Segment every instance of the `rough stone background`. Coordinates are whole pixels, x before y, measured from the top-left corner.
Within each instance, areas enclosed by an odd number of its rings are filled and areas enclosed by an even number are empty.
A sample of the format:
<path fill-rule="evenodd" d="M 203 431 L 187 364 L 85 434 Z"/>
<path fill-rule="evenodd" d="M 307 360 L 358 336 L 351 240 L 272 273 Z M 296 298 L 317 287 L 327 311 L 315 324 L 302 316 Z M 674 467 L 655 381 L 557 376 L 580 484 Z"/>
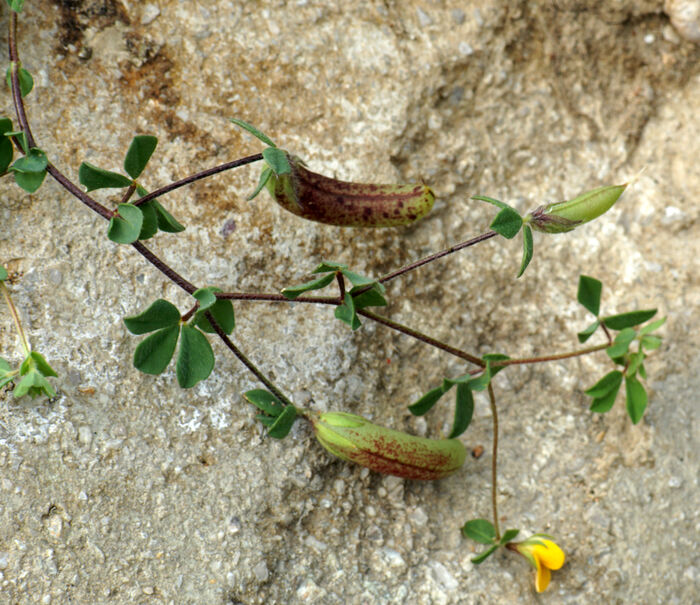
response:
<path fill-rule="evenodd" d="M 188 392 L 177 388 L 173 370 L 155 379 L 138 373 L 130 363 L 137 340 L 120 321 L 163 296 L 187 310 L 189 300 L 130 248 L 107 241 L 104 223 L 50 180 L 33 196 L 2 180 L 0 259 L 17 278 L 10 288 L 33 346 L 58 370 L 56 400 L 16 400 L 6 388 L 0 396 L 0 602 L 17 603 L 698 603 L 698 459 L 700 187 L 700 50 L 673 27 L 661 1 L 538 1 L 372 0 L 366 2 L 29 0 L 20 23 L 20 52 L 37 85 L 27 101 L 34 134 L 53 162 L 75 180 L 81 160 L 117 170 L 133 134 L 153 133 L 161 142 L 142 183 L 153 189 L 192 172 L 260 150 L 259 143 L 227 122 L 234 115 L 255 124 L 324 173 L 364 182 L 426 180 L 439 197 L 431 216 L 411 228 L 360 232 L 307 223 L 277 208 L 266 195 L 246 203 L 258 175 L 255 166 L 221 175 L 167 196 L 163 201 L 188 228 L 181 236 L 161 234 L 147 244 L 195 283 L 242 291 L 273 291 L 302 280 L 321 258 L 343 262 L 374 276 L 485 230 L 494 210 L 468 198 L 478 193 L 510 201 L 523 211 L 642 173 L 615 208 L 600 220 L 563 237 L 535 237 L 535 259 L 525 278 L 516 281 L 520 241 L 493 240 L 393 281 L 387 315 L 478 354 L 499 351 L 518 356 L 570 350 L 589 318 L 575 300 L 579 272 L 604 281 L 604 313 L 656 306 L 668 319 L 663 347 L 648 361 L 650 405 L 642 423 L 632 427 L 621 402 L 605 417 L 589 413 L 583 390 L 610 368 L 605 356 L 510 369 L 496 383 L 502 419 L 500 498 L 504 526 L 555 534 L 569 556 L 546 593 L 537 598 L 526 560 L 504 552 L 478 568 L 469 561 L 477 549 L 458 532 L 465 519 L 489 515 L 490 419 L 486 400 L 478 398 L 475 419 L 462 441 L 487 451 L 452 478 L 436 483 L 403 482 L 329 458 L 301 422 L 282 443 L 266 438 L 240 392 L 259 385 L 218 342 L 216 368 L 209 379 Z M 451 407 L 443 404 L 424 419 L 411 418 L 405 406 L 446 376 L 465 371 L 460 361 L 369 322 L 353 334 L 324 307 L 238 303 L 235 341 L 301 405 L 356 412 L 397 428 L 437 437 L 450 426 Z M 7 309 L 0 314 L 0 355 L 16 363 L 21 352 Z M 7 8 L 3 2 L 0 31 L 7 32 Z M 6 87 L 2 112 L 13 115 Z"/>

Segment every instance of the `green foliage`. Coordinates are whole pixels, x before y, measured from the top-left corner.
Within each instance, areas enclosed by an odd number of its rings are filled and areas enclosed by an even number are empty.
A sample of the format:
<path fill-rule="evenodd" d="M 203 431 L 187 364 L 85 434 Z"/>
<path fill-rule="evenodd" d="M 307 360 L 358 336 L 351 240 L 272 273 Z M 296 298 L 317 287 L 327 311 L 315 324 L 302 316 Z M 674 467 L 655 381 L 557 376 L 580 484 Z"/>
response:
<path fill-rule="evenodd" d="M 5 132 L 6 137 L 14 139 L 26 155 L 29 152 L 28 145 L 26 134 L 24 131 L 12 131 L 10 132 Z"/>
<path fill-rule="evenodd" d="M 580 343 L 585 343 L 592 335 L 597 329 L 600 325 L 599 319 L 595 321 L 582 331 L 577 334 L 578 339 Z"/>
<path fill-rule="evenodd" d="M 486 202 L 496 206 L 501 209 L 492 222 L 490 228 L 506 238 L 511 240 L 519 231 L 523 224 L 523 220 L 519 213 L 513 208 L 505 203 L 490 197 L 477 195 L 472 197 L 472 199 Z"/>
<path fill-rule="evenodd" d="M 5 133 L 12 131 L 12 121 L 7 118 L 0 118 L 0 173 L 6 172 L 12 161 L 14 153 L 14 148 L 12 142 L 9 137 L 5 136 Z"/>
<path fill-rule="evenodd" d="M 45 152 L 43 150 L 33 147 L 27 151 L 26 155 L 17 159 L 9 168 L 14 174 L 16 183 L 27 192 L 32 193 L 36 191 L 41 185 L 46 175 L 46 170 L 48 162 Z"/>
<path fill-rule="evenodd" d="M 463 535 L 481 544 L 489 545 L 488 549 L 471 559 L 472 563 L 476 564 L 480 564 L 498 549 L 504 546 L 513 540 L 518 535 L 520 530 L 516 529 L 509 529 L 505 531 L 501 538 L 497 539 L 495 527 L 491 522 L 485 519 L 473 519 L 465 523 L 461 530 Z"/>
<path fill-rule="evenodd" d="M 626 408 L 629 416 L 633 424 L 637 424 L 641 419 L 646 409 L 648 401 L 646 390 L 639 380 L 633 376 L 628 376 L 625 378 L 626 392 Z"/>
<path fill-rule="evenodd" d="M 291 173 L 291 166 L 287 157 L 287 153 L 284 151 L 275 147 L 268 147 L 261 152 L 270 169 L 278 176 Z"/>
<path fill-rule="evenodd" d="M 2 266 L 0 266 L 0 281 L 4 281 L 7 280 L 8 276 L 7 270 Z"/>
<path fill-rule="evenodd" d="M 414 415 L 421 416 L 430 411 L 443 395 L 456 385 L 455 410 L 453 426 L 450 433 L 449 438 L 454 438 L 465 432 L 472 420 L 474 408 L 473 391 L 481 391 L 487 388 L 491 378 L 506 366 L 497 366 L 495 362 L 509 360 L 507 356 L 500 354 L 487 354 L 482 359 L 486 363 L 482 374 L 478 376 L 467 374 L 462 375 L 456 378 L 444 378 L 441 386 L 430 390 L 407 409 Z"/>
<path fill-rule="evenodd" d="M 0 388 L 11 382 L 18 373 L 18 370 L 13 370 L 9 363 L 4 359 L 0 357 Z"/>
<path fill-rule="evenodd" d="M 219 326 L 225 334 L 231 334 L 235 328 L 235 318 L 233 306 L 231 300 L 223 299 L 215 299 L 217 300 L 204 308 L 200 307 L 195 316 L 194 323 L 205 332 L 210 333 L 216 333 L 207 317 L 207 313 L 210 313 L 214 320 Z M 203 290 L 209 290 L 212 294 L 221 290 L 213 287 L 199 290 L 194 294 Z M 201 294 L 208 301 L 212 300 L 207 295 Z"/>
<path fill-rule="evenodd" d="M 268 433 L 269 436 L 277 439 L 282 439 L 288 435 L 297 417 L 297 409 L 293 406 L 289 405 L 284 407 L 284 409 L 269 428 Z"/>
<path fill-rule="evenodd" d="M 457 385 L 454 417 L 453 426 L 448 438 L 455 438 L 464 433 L 470 424 L 473 416 L 474 408 L 474 401 L 472 391 L 468 383 L 461 383 Z"/>
<path fill-rule="evenodd" d="M 49 377 L 56 377 L 57 374 L 42 355 L 36 351 L 31 351 L 27 356 L 21 365 L 18 373 L 21 377 L 14 390 L 14 396 L 18 398 L 28 394 L 33 398 L 43 395 L 50 397 L 54 397 L 56 392 L 46 378 Z M 17 372 L 11 372 L 8 364 L 5 362 L 0 383 L 5 384 L 16 377 Z"/>
<path fill-rule="evenodd" d="M 141 211 L 143 215 L 143 220 L 141 229 L 138 238 L 140 240 L 145 240 L 154 236 L 158 230 L 158 224 L 157 213 L 152 201 L 139 205 L 138 207 Z"/>
<path fill-rule="evenodd" d="M 322 277 L 294 286 L 284 288 L 281 292 L 287 299 L 294 300 L 304 293 L 314 290 L 321 289 L 331 284 L 340 274 L 354 286 L 350 291 L 345 293 L 343 301 L 335 310 L 335 317 L 346 323 L 354 330 L 358 329 L 361 323 L 357 314 L 357 310 L 373 306 L 386 306 L 387 302 L 384 296 L 385 288 L 381 283 L 373 279 L 359 274 L 348 269 L 346 265 L 339 263 L 324 261 L 311 272 L 315 274 L 324 273 Z"/>
<path fill-rule="evenodd" d="M 495 542 L 496 538 L 496 532 L 495 528 L 491 522 L 485 519 L 475 519 L 466 522 L 462 528 L 462 531 L 465 536 L 481 544 L 491 544 Z"/>
<path fill-rule="evenodd" d="M 189 388 L 208 377 L 213 369 L 215 360 L 211 346 L 204 334 L 193 325 L 185 324 L 181 325 L 181 315 L 173 303 L 160 299 L 150 305 L 143 313 L 123 319 L 127 329 L 135 335 L 153 332 L 137 346 L 134 353 L 134 366 L 144 373 L 156 375 L 162 373 L 168 366 L 174 354 L 179 338 L 180 344 L 176 366 L 176 375 L 181 388 Z M 204 288 L 195 292 L 197 298 L 201 298 L 207 304 L 205 312 L 212 311 L 218 303 L 231 301 L 216 301 L 211 288 Z"/>
<path fill-rule="evenodd" d="M 178 233 L 184 231 L 185 227 L 178 222 L 158 201 L 157 199 L 154 199 L 137 206 L 143 209 L 148 206 L 152 207 L 155 211 L 156 215 L 158 229 L 164 232 L 173 233 Z M 147 195 L 149 191 L 137 184 L 136 191 L 140 197 Z"/>
<path fill-rule="evenodd" d="M 651 318 L 651 311 L 642 311 L 614 316 L 624 318 L 614 325 L 624 326 L 616 336 L 613 344 L 605 350 L 615 364 L 622 366 L 622 370 L 615 370 L 608 373 L 584 393 L 593 398 L 590 408 L 593 412 L 606 413 L 613 407 L 624 377 L 626 388 L 626 409 L 634 425 L 640 421 L 646 409 L 648 401 L 646 390 L 637 377 L 647 378 L 643 363 L 646 356 L 645 350 L 651 351 L 659 347 L 662 342 L 661 337 L 651 333 L 661 327 L 667 318 L 662 318 L 636 330 L 626 324 L 632 322 L 636 325 L 640 317 Z M 636 339 L 639 343 L 638 349 L 634 351 L 629 350 Z"/>
<path fill-rule="evenodd" d="M 210 343 L 204 334 L 193 326 L 186 324 L 181 326 L 180 337 L 180 343 L 176 368 L 176 373 L 179 385 L 183 388 L 190 388 L 194 386 L 200 381 L 206 379 L 210 374 L 214 366 L 214 355 Z"/>
<path fill-rule="evenodd" d="M 425 415 L 439 400 L 447 391 L 442 385 L 431 390 L 414 403 L 408 407 L 409 411 L 414 415 L 419 416 Z"/>
<path fill-rule="evenodd" d="M 606 327 L 615 330 L 622 330 L 626 328 L 635 326 L 645 322 L 656 314 L 657 310 L 655 309 L 651 309 L 649 310 L 643 310 L 633 311 L 616 315 L 605 317 L 602 320 Z"/>
<path fill-rule="evenodd" d="M 103 169 L 86 162 L 82 162 L 79 168 L 79 182 L 86 187 L 86 192 L 108 188 L 121 188 L 130 186 L 132 182 L 129 178 L 117 173 Z"/>
<path fill-rule="evenodd" d="M 20 13 L 23 9 L 23 7 L 25 0 L 6 0 L 7 3 L 11 10 L 17 13 Z"/>
<path fill-rule="evenodd" d="M 262 170 L 260 176 L 258 184 L 255 189 L 245 200 L 249 201 L 253 200 L 264 188 L 267 184 L 273 173 L 272 169 L 268 166 L 265 166 Z"/>
<path fill-rule="evenodd" d="M 520 270 L 517 276 L 518 278 L 522 276 L 533 257 L 533 250 L 534 250 L 532 229 L 527 225 L 523 225 L 523 253 Z"/>
<path fill-rule="evenodd" d="M 137 315 L 124 318 L 124 322 L 128 330 L 133 334 L 138 335 L 151 332 L 163 328 L 179 324 L 181 317 L 180 313 L 175 305 L 163 299 L 158 299 L 153 303 L 143 312 Z"/>
<path fill-rule="evenodd" d="M 361 323 L 357 315 L 353 298 L 350 293 L 346 292 L 344 296 L 344 301 L 342 305 L 337 306 L 334 313 L 336 318 L 339 319 L 350 326 L 353 331 L 358 329 L 360 327 Z"/>
<path fill-rule="evenodd" d="M 124 160 L 124 170 L 132 179 L 136 179 L 141 175 L 154 151 L 157 145 L 158 141 L 157 137 L 150 135 L 138 135 L 133 138 Z"/>
<path fill-rule="evenodd" d="M 144 219 L 144 216 L 140 208 L 130 204 L 118 204 L 118 214 L 112 217 L 109 222 L 108 229 L 108 238 L 116 243 L 125 244 L 129 244 L 137 241 L 141 232 Z"/>
<path fill-rule="evenodd" d="M 20 66 L 17 70 L 21 97 L 27 96 L 33 88 L 34 84 L 33 78 L 27 70 Z M 11 76 L 12 74 L 12 65 L 6 69 L 6 79 L 8 87 L 12 88 Z"/>
<path fill-rule="evenodd" d="M 623 373 L 615 369 L 607 374 L 594 385 L 586 390 L 585 393 L 593 398 L 592 403 L 590 407 L 591 411 L 598 413 L 606 413 L 612 408 L 623 379 Z"/>
<path fill-rule="evenodd" d="M 247 131 L 254 136 L 270 147 L 275 148 L 276 146 L 274 142 L 270 138 L 255 127 L 248 123 L 242 120 L 235 118 L 231 118 L 230 121 L 240 127 Z"/>
<path fill-rule="evenodd" d="M 303 293 L 310 291 L 324 288 L 334 281 L 335 277 L 335 273 L 329 273 L 321 277 L 304 283 L 297 286 L 286 287 L 281 292 L 284 297 L 290 300 L 294 300 Z"/>
<path fill-rule="evenodd" d="M 281 439 L 287 436 L 298 415 L 296 408 L 290 405 L 284 406 L 275 395 L 269 391 L 262 389 L 254 389 L 244 393 L 244 398 L 264 413 L 255 416 L 259 420 L 268 428 L 268 435 L 277 439 Z"/>
<path fill-rule="evenodd" d="M 580 274 L 579 279 L 577 298 L 580 304 L 581 304 L 594 315 L 597 317 L 600 311 L 600 304 L 602 289 L 602 282 L 594 278 Z"/>
<path fill-rule="evenodd" d="M 136 347 L 133 360 L 134 366 L 142 372 L 148 374 L 157 375 L 162 373 L 166 369 L 170 362 L 175 350 L 181 327 L 178 324 L 160 329 L 154 332 L 147 337 Z"/>

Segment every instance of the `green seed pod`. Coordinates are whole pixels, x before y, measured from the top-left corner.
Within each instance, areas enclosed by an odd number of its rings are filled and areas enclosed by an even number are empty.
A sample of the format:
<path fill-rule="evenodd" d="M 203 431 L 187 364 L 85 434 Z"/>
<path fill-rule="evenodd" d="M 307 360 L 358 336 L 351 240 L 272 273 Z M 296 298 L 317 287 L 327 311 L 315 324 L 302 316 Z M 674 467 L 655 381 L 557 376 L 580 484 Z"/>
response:
<path fill-rule="evenodd" d="M 337 226 L 360 227 L 386 227 L 408 225 L 425 216 L 432 208 L 435 198 L 433 192 L 428 186 L 420 184 L 362 184 L 337 180 L 309 171 L 298 157 L 286 153 L 292 172 L 279 175 L 272 173 L 267 183 L 268 190 L 276 201 L 285 209 L 303 218 Z"/>
<path fill-rule="evenodd" d="M 433 440 L 414 436 L 398 431 L 375 425 L 359 415 L 340 412 L 328 412 L 311 418 L 317 439 L 325 449 L 341 459 L 357 463 L 374 471 L 410 479 L 432 480 L 441 478 L 454 472 L 462 466 L 466 456 L 466 449 L 458 439 Z"/>
<path fill-rule="evenodd" d="M 551 233 L 559 233 L 571 231 L 576 227 L 597 218 L 611 208 L 623 193 L 628 184 L 617 186 L 605 186 L 584 193 L 571 200 L 540 206 L 527 217 L 532 228 L 542 232 Z"/>

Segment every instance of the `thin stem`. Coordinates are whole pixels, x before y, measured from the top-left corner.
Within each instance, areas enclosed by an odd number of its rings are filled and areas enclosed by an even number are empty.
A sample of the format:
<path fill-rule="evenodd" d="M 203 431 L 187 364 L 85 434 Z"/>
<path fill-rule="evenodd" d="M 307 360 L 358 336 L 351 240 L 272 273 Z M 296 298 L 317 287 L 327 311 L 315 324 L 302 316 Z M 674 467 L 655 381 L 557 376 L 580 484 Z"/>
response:
<path fill-rule="evenodd" d="M 489 231 L 480 235 L 433 254 L 432 254 L 383 276 L 376 281 L 384 283 L 415 269 L 438 259 L 491 238 L 499 234 L 494 231 Z"/>
<path fill-rule="evenodd" d="M 32 352 L 22 327 L 20 319 L 4 281 L 0 281 L 0 288 L 8 306 L 21 342 L 25 358 Z"/>
<path fill-rule="evenodd" d="M 227 335 L 215 320 L 208 310 L 205 314 L 212 327 L 223 342 L 246 367 L 263 384 L 285 405 L 293 405 L 293 403 L 277 388 L 275 384 L 268 379 L 246 355 L 231 341 Z"/>
<path fill-rule="evenodd" d="M 609 347 L 608 343 L 598 345 L 565 353 L 555 354 L 546 356 L 512 359 L 494 362 L 493 362 L 491 367 L 538 363 L 561 360 L 571 358 L 588 354 L 603 350 Z"/>
<path fill-rule="evenodd" d="M 19 62 L 19 57 L 17 47 L 17 13 L 11 10 L 11 17 L 8 40 L 9 52 L 11 63 L 11 84 L 13 100 L 18 121 L 26 135 L 27 143 L 29 148 L 36 147 L 35 142 L 29 126 L 21 94 L 18 72 Z"/>
<path fill-rule="evenodd" d="M 339 270 L 336 274 L 336 277 L 339 289 L 339 299 L 341 305 L 344 301 L 345 293 L 346 293 L 344 276 Z"/>
<path fill-rule="evenodd" d="M 488 383 L 488 389 L 490 405 L 493 421 L 493 445 L 491 471 L 492 477 L 492 484 L 491 495 L 493 516 L 494 526 L 496 534 L 496 540 L 499 541 L 501 537 L 499 525 L 497 502 L 497 465 L 498 443 L 498 436 L 499 430 L 498 415 L 494 391 L 491 382 Z"/>
<path fill-rule="evenodd" d="M 357 309 L 358 314 L 397 331 L 410 336 L 462 359 L 466 360 L 479 366 L 477 373 L 486 365 L 481 359 L 462 350 L 451 346 L 421 332 L 379 315 L 365 309 Z M 293 300 L 289 300 L 280 294 L 262 293 L 244 293 L 229 292 L 215 294 L 220 299 L 278 302 L 296 302 L 316 304 L 339 305 L 338 297 L 324 297 L 300 296 Z"/>
<path fill-rule="evenodd" d="M 153 199 L 198 180 L 205 178 L 224 171 L 255 162 L 263 159 L 262 153 L 259 153 L 216 166 L 194 174 L 169 184 L 143 196 L 134 202 L 134 205 L 138 206 L 148 201 Z"/>
<path fill-rule="evenodd" d="M 600 323 L 603 330 L 607 338 L 608 342 L 608 346 L 612 345 L 613 341 L 612 337 L 608 329 L 602 321 Z"/>
<path fill-rule="evenodd" d="M 158 257 L 139 241 L 136 241 L 131 244 L 137 251 L 167 277 L 182 289 L 191 294 L 197 289 L 194 285 L 183 277 Z"/>
<path fill-rule="evenodd" d="M 135 191 L 137 187 L 136 183 L 132 183 L 127 189 L 124 194 L 119 203 L 122 204 L 126 204 L 131 197 Z"/>
<path fill-rule="evenodd" d="M 485 364 L 481 359 L 466 352 L 446 344 L 419 331 L 361 308 L 357 313 L 404 334 L 411 336 L 421 341 L 481 367 L 477 372 L 481 371 Z"/>

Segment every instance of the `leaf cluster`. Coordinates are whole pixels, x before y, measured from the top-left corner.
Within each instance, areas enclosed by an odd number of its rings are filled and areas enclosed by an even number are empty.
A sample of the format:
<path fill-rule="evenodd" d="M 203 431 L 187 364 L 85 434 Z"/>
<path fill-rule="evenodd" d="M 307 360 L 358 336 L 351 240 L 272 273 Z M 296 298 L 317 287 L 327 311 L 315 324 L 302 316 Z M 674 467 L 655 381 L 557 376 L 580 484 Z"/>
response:
<path fill-rule="evenodd" d="M 159 298 L 140 314 L 124 318 L 124 323 L 130 332 L 137 335 L 149 334 L 135 349 L 133 361 L 135 367 L 144 373 L 156 375 L 165 371 L 173 356 L 179 340 L 179 347 L 176 365 L 176 374 L 179 385 L 183 388 L 190 388 L 208 377 L 213 369 L 215 360 L 213 351 L 207 338 L 203 332 L 215 332 L 208 317 L 212 317 L 225 333 L 230 334 L 236 325 L 231 301 L 217 299 L 215 295 L 217 288 L 203 288 L 192 293 L 198 302 L 198 309 L 189 323 L 184 323 L 178 310 L 172 303 Z"/>
<path fill-rule="evenodd" d="M 485 519 L 474 519 L 466 522 L 462 528 L 463 535 L 479 543 L 490 546 L 486 550 L 470 560 L 475 564 L 480 564 L 497 550 L 510 542 L 518 535 L 520 530 L 516 529 L 507 529 L 499 540 L 497 537 L 495 527 L 491 522 Z"/>
<path fill-rule="evenodd" d="M 287 152 L 277 147 L 270 137 L 265 134 L 254 126 L 242 120 L 235 118 L 229 120 L 236 125 L 242 128 L 257 138 L 267 146 L 262 152 L 265 163 L 260 176 L 259 181 L 255 189 L 247 198 L 248 201 L 254 199 L 263 189 L 273 175 L 277 177 L 291 173 L 291 166 L 289 161 Z"/>
<path fill-rule="evenodd" d="M 284 297 L 292 301 L 307 292 L 324 288 L 340 277 L 349 281 L 353 286 L 350 291 L 343 293 L 343 302 L 335 308 L 335 317 L 348 325 L 354 330 L 358 329 L 361 325 L 357 311 L 368 307 L 379 306 L 386 306 L 385 291 L 384 285 L 375 280 L 352 271 L 344 264 L 324 261 L 313 270 L 312 274 L 322 274 L 322 276 L 299 285 L 284 288 L 281 292 Z"/>
<path fill-rule="evenodd" d="M 108 238 L 116 243 L 127 244 L 153 237 L 159 231 L 177 233 L 185 229 L 155 198 L 140 204 L 120 203 L 109 223 L 108 230 Z M 124 188 L 132 188 L 129 193 L 135 191 L 142 197 L 148 194 L 147 190 L 137 182 L 156 148 L 158 142 L 156 137 L 149 135 L 137 135 L 133 139 L 125 157 L 123 167 L 128 176 L 97 167 L 87 162 L 81 164 L 79 170 L 79 180 L 88 192 L 101 189 Z"/>
<path fill-rule="evenodd" d="M 644 363 L 648 352 L 657 349 L 662 343 L 661 337 L 653 333 L 665 323 L 666 318 L 661 318 L 641 327 L 639 325 L 651 319 L 656 313 L 657 309 L 639 310 L 608 316 L 600 317 L 600 303 L 602 291 L 602 283 L 594 278 L 580 275 L 577 298 L 579 302 L 596 317 L 595 321 L 577 335 L 581 343 L 586 342 L 600 326 L 618 332 L 606 352 L 615 365 L 623 367 L 608 373 L 592 386 L 585 390 L 586 394 L 592 398 L 590 409 L 598 414 L 608 412 L 613 406 L 624 379 L 626 407 L 629 416 L 633 424 L 637 424 L 641 419 L 647 407 L 648 397 L 646 390 L 639 378 L 646 379 L 647 375 Z M 637 350 L 630 349 L 636 340 Z"/>
<path fill-rule="evenodd" d="M 518 278 L 522 276 L 533 257 L 534 244 L 533 240 L 532 229 L 518 212 L 514 208 L 503 202 L 490 197 L 478 195 L 472 197 L 472 199 L 486 202 L 501 208 L 489 227 L 507 239 L 513 239 L 522 229 L 523 235 L 523 250 L 520 269 L 517 276 Z"/>
<path fill-rule="evenodd" d="M 473 391 L 482 391 L 487 388 L 492 378 L 505 367 L 494 362 L 509 360 L 507 356 L 500 354 L 488 354 L 483 357 L 484 369 L 480 375 L 474 376 L 468 373 L 455 378 L 444 378 L 442 385 L 430 390 L 408 408 L 413 415 L 421 416 L 429 412 L 445 393 L 456 386 L 455 407 L 453 425 L 448 438 L 454 438 L 465 432 L 472 420 L 474 409 Z"/>
<path fill-rule="evenodd" d="M 269 436 L 278 439 L 282 439 L 288 435 L 294 423 L 298 416 L 298 410 L 292 405 L 284 405 L 272 392 L 262 389 L 254 389 L 244 393 L 245 399 L 259 409 L 263 413 L 256 415 L 256 419 L 267 427 Z"/>

